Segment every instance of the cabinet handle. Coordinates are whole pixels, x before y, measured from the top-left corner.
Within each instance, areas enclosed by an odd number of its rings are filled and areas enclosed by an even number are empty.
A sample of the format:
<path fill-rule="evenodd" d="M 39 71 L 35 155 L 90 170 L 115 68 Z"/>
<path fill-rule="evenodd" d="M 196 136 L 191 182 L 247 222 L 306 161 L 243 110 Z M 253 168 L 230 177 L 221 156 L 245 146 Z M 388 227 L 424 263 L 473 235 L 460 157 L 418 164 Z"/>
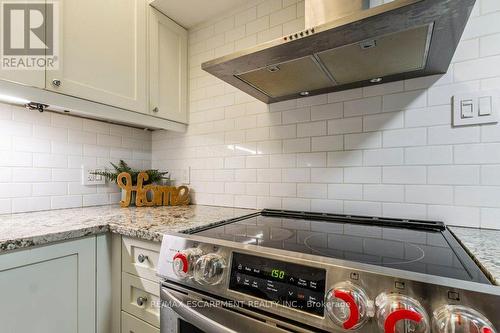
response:
<path fill-rule="evenodd" d="M 61 85 L 61 81 L 58 79 L 53 79 L 52 82 L 53 85 L 57 87 L 59 87 Z"/>
<path fill-rule="evenodd" d="M 158 107 L 154 107 L 152 111 L 155 113 L 158 113 L 159 112 L 159 108 Z"/>
<path fill-rule="evenodd" d="M 136 301 L 138 306 L 142 307 L 147 301 L 147 297 L 143 297 L 142 296 L 138 297 Z"/>
<path fill-rule="evenodd" d="M 147 256 L 143 254 L 139 254 L 138 257 L 138 259 L 139 263 L 143 263 L 148 260 L 148 256 Z"/>

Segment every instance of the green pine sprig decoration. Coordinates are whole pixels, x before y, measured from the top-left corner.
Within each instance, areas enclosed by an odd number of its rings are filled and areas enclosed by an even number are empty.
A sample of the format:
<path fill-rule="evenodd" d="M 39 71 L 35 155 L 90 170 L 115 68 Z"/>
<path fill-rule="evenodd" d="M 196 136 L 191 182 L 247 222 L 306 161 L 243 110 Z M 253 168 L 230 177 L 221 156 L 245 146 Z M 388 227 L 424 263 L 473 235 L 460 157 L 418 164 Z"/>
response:
<path fill-rule="evenodd" d="M 167 178 L 168 172 L 163 172 L 156 169 L 143 170 L 139 170 L 131 168 L 124 160 L 120 160 L 117 166 L 114 162 L 110 162 L 114 170 L 115 171 L 109 171 L 109 170 L 94 172 L 91 174 L 102 176 L 111 182 L 117 182 L 118 175 L 123 172 L 128 172 L 131 176 L 133 185 L 137 184 L 137 179 L 140 172 L 146 172 L 150 178 L 143 184 L 145 185 L 159 182 L 164 179 L 170 179 L 169 175 Z"/>

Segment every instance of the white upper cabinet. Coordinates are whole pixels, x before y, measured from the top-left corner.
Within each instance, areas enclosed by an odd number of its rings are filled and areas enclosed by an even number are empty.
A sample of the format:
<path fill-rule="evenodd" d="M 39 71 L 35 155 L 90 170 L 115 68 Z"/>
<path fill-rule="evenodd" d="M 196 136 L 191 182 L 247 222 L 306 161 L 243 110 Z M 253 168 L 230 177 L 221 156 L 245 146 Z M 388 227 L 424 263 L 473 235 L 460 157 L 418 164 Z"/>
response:
<path fill-rule="evenodd" d="M 60 93 L 105 104 L 137 112 L 147 113 L 147 17 L 146 9 L 148 4 L 143 0 L 66 0 L 60 1 L 61 21 L 60 47 L 61 59 L 58 70 L 47 71 L 46 80 L 46 89 Z"/>
<path fill-rule="evenodd" d="M 44 55 L 43 43 L 46 39 L 46 31 L 40 29 L 36 31 L 37 35 L 33 34 L 29 38 L 25 38 L 25 13 L 34 9 L 40 9 L 39 4 L 31 4 L 17 0 L 4 3 L 3 15 L 1 23 L 2 29 L 9 29 L 6 31 L 2 31 L 3 36 L 2 41 L 2 66 L 0 66 L 0 79 L 22 84 L 28 86 L 40 88 L 45 88 L 45 64 L 43 61 Z M 4 19 L 9 19 L 4 23 Z"/>
<path fill-rule="evenodd" d="M 187 31 L 164 15 L 152 7 L 149 7 L 149 63 L 150 85 L 150 95 L 149 106 L 151 114 L 157 117 L 183 123 L 188 123 L 187 100 Z"/>

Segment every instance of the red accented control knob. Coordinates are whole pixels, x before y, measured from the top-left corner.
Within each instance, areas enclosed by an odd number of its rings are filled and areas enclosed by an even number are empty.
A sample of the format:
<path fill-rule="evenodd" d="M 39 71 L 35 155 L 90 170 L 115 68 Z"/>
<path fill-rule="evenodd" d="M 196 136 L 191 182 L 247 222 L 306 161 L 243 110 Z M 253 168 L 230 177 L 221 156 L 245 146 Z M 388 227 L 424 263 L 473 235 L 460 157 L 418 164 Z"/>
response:
<path fill-rule="evenodd" d="M 397 294 L 389 294 L 383 293 L 376 297 L 377 316 L 378 326 L 386 333 L 403 333 L 407 332 L 422 333 L 429 333 L 430 329 L 429 320 L 424 308 L 422 307 L 418 301 L 406 296 Z"/>
<path fill-rule="evenodd" d="M 484 315 L 477 311 L 463 306 L 453 305 L 446 305 L 437 309 L 433 314 L 433 332 L 440 333 L 496 333 L 496 332 L 491 323 Z"/>
<path fill-rule="evenodd" d="M 173 256 L 172 267 L 174 274 L 178 277 L 182 278 L 186 278 L 192 276 L 194 264 L 198 258 L 202 255 L 202 251 L 197 248 L 193 248 L 178 252 Z"/>
<path fill-rule="evenodd" d="M 337 327 L 347 330 L 356 330 L 363 326 L 369 318 L 373 316 L 373 302 L 369 300 L 363 289 L 349 282 L 343 282 L 334 286 L 327 294 L 325 302 L 326 306 L 326 311 L 329 317 Z"/>

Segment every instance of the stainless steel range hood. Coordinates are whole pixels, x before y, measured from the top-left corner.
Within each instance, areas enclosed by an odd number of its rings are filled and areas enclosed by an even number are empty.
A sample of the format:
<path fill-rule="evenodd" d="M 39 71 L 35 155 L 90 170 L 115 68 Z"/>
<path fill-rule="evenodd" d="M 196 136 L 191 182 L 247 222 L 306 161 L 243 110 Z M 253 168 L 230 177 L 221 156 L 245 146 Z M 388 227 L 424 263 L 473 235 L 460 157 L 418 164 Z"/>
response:
<path fill-rule="evenodd" d="M 446 73 L 473 7 L 475 0 L 396 0 L 383 4 L 384 0 L 306 0 L 306 29 L 302 31 L 223 57 L 202 64 L 202 68 L 213 75 L 264 102 L 271 103 L 290 99 L 417 77 Z"/>

